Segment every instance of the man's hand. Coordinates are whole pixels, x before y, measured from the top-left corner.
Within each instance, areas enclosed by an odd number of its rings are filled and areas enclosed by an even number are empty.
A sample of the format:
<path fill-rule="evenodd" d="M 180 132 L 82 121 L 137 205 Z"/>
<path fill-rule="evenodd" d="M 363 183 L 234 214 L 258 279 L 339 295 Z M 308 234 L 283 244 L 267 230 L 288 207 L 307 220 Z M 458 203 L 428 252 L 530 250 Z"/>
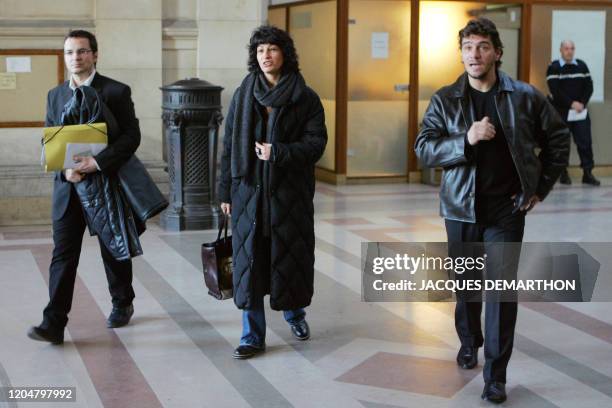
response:
<path fill-rule="evenodd" d="M 82 181 L 84 177 L 85 176 L 81 173 L 72 169 L 66 169 L 64 174 L 67 181 L 71 182 L 72 183 L 78 183 Z"/>
<path fill-rule="evenodd" d="M 537 204 L 542 201 L 541 200 L 537 195 L 533 195 L 524 205 L 520 207 L 520 211 L 524 211 L 527 212 L 534 208 L 536 204 Z M 516 194 L 511 197 L 514 201 L 515 200 L 517 196 Z"/>
<path fill-rule="evenodd" d="M 229 203 L 221 203 L 220 208 L 221 206 L 222 213 L 226 215 L 231 216 L 231 204 Z"/>
<path fill-rule="evenodd" d="M 577 101 L 573 101 L 570 107 L 578 112 L 580 112 L 584 110 L 584 104 L 581 104 L 583 103 Z"/>
<path fill-rule="evenodd" d="M 495 129 L 494 125 L 490 122 L 489 118 L 485 116 L 481 121 L 475 121 L 472 125 L 468 132 L 467 136 L 469 144 L 473 146 L 479 142 L 483 140 L 492 140 L 495 136 Z"/>
<path fill-rule="evenodd" d="M 96 160 L 92 157 L 88 156 L 74 156 L 73 158 L 74 162 L 78 163 L 74 170 L 80 173 L 93 173 L 98 171 Z"/>
<path fill-rule="evenodd" d="M 255 149 L 257 157 L 261 160 L 269 160 L 271 153 L 271 147 L 272 145 L 268 143 L 261 143 L 255 142 Z"/>

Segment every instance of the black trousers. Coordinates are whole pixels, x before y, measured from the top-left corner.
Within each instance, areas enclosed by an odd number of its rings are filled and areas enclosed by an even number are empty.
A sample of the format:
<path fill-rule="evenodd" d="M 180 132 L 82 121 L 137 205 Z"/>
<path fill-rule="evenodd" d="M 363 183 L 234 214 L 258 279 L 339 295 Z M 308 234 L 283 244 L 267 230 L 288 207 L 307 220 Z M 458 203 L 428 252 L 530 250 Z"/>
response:
<path fill-rule="evenodd" d="M 43 313 L 43 320 L 41 327 L 51 330 L 62 331 L 66 325 L 71 308 L 77 269 L 79 261 L 83 237 L 86 225 L 82 207 L 74 189 L 72 187 L 69 205 L 64 215 L 61 219 L 53 221 L 53 234 L 54 246 L 52 259 L 49 269 L 49 294 L 50 300 Z M 132 267 L 131 260 L 125 261 L 116 261 L 100 241 L 100 248 L 113 305 L 119 307 L 124 307 L 130 305 L 135 296 L 132 286 Z"/>
<path fill-rule="evenodd" d="M 590 117 L 588 114 L 586 120 L 579 121 L 567 122 L 568 127 L 572 134 L 574 142 L 575 142 L 580 159 L 580 166 L 585 170 L 592 170 L 594 163 L 592 146 L 591 125 Z"/>
<path fill-rule="evenodd" d="M 478 255 L 452 253 L 453 243 L 474 242 L 483 242 L 482 249 L 487 255 L 486 262 L 487 279 L 495 279 L 496 272 L 506 271 L 503 275 L 507 276 L 507 270 L 517 270 L 520 252 L 516 245 L 508 248 L 511 253 L 504 254 L 499 251 L 507 251 L 499 242 L 522 242 L 525 218 L 525 213 L 520 211 L 513 212 L 514 202 L 509 196 L 477 200 L 477 223 L 472 223 L 450 220 L 445 220 L 449 249 L 449 257 Z M 485 337 L 483 338 L 481 323 L 482 301 L 457 300 L 455 312 L 455 326 L 462 346 L 479 347 L 484 346 L 485 362 L 483 373 L 485 382 L 495 381 L 506 382 L 506 370 L 512 352 L 517 313 L 517 302 L 485 302 Z M 463 248 L 460 244 L 454 248 Z"/>

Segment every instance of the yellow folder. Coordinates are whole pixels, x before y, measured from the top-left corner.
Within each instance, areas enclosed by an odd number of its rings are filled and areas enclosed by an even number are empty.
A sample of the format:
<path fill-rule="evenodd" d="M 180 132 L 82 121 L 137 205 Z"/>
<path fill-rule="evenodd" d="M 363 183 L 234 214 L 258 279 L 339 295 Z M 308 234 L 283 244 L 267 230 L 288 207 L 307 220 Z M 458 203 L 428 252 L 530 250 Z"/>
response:
<path fill-rule="evenodd" d="M 44 135 L 42 140 L 43 148 L 43 157 L 41 161 L 45 168 L 45 172 L 58 171 L 65 169 L 67 146 L 98 145 L 102 144 L 106 146 L 108 144 L 107 129 L 106 123 L 93 123 L 91 124 L 71 125 L 43 128 Z"/>

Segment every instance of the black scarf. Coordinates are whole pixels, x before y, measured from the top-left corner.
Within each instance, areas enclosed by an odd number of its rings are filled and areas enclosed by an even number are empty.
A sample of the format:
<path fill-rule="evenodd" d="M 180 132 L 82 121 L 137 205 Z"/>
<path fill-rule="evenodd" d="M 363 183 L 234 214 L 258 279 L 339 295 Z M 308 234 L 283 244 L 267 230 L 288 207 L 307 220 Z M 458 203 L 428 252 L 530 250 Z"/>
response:
<path fill-rule="evenodd" d="M 258 74 L 254 86 L 253 95 L 262 106 L 275 108 L 279 108 L 286 105 L 290 102 L 295 102 L 301 94 L 305 86 L 304 78 L 298 73 L 290 73 L 282 76 L 277 85 L 271 88 L 263 74 Z"/>
<path fill-rule="evenodd" d="M 246 175 L 254 158 L 254 148 L 255 144 L 253 116 L 255 100 L 265 107 L 281 108 L 289 104 L 297 102 L 305 88 L 305 81 L 299 72 L 283 74 L 276 87 L 270 88 L 263 74 L 251 73 L 245 78 L 237 91 L 233 122 L 231 162 L 231 177 L 242 177 Z"/>

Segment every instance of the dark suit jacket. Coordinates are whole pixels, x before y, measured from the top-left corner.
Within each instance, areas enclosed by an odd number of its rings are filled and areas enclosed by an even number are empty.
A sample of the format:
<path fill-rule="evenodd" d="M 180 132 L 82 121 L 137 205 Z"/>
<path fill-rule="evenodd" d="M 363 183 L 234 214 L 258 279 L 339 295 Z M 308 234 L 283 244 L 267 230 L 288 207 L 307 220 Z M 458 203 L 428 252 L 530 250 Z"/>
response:
<path fill-rule="evenodd" d="M 108 126 L 108 134 L 109 144 L 107 148 L 98 154 L 95 158 L 102 172 L 109 175 L 115 173 L 134 153 L 139 145 L 141 137 L 138 120 L 135 116 L 134 106 L 131 97 L 131 91 L 129 86 L 104 76 L 96 72 L 91 85 L 98 93 L 111 114 L 106 119 Z M 73 93 L 69 86 L 69 81 L 67 81 L 49 91 L 47 99 L 47 112 L 45 126 L 56 126 L 60 125 L 61 114 L 65 104 L 69 101 Z M 61 172 L 56 172 L 55 177 L 52 204 L 52 220 L 59 220 L 64 214 L 68 205 L 71 193 L 70 185 Z"/>

